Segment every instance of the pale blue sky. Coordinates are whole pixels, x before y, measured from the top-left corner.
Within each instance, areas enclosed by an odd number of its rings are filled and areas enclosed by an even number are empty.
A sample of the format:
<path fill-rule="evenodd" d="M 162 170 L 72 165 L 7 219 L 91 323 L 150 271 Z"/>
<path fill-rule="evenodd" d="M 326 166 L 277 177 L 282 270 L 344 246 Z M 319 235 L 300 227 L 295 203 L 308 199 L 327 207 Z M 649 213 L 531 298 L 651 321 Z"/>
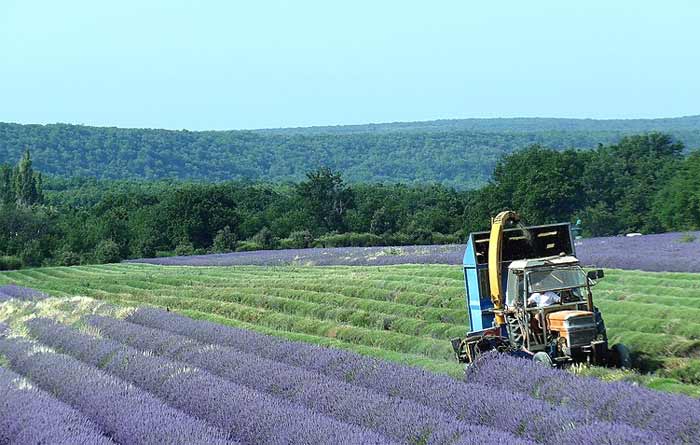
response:
<path fill-rule="evenodd" d="M 104 126 L 206 129 L 236 129 L 423 120 L 443 118 L 535 116 L 609 118 L 662 117 L 700 114 L 700 2 L 688 0 L 642 1 L 378 1 L 132 1 L 76 1 L 0 0 L 0 121 L 27 123 L 78 123 Z"/>

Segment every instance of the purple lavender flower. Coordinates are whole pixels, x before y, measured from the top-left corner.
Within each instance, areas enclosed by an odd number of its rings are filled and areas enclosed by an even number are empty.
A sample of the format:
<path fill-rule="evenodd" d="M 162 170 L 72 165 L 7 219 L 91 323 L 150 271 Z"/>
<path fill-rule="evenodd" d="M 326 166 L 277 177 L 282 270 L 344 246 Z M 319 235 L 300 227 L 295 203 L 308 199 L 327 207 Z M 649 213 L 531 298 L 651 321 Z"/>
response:
<path fill-rule="evenodd" d="M 156 395 L 171 405 L 191 415 L 207 421 L 221 428 L 243 443 L 256 444 L 384 444 L 393 442 L 367 429 L 348 424 L 325 416 L 288 401 L 252 390 L 196 368 L 155 356 L 142 354 L 134 349 L 114 341 L 86 335 L 48 319 L 33 319 L 26 323 L 31 335 L 44 343 L 74 356 L 88 363 L 101 366 L 107 371 Z"/>
<path fill-rule="evenodd" d="M 191 256 L 186 256 L 130 260 L 129 262 L 169 265 L 211 266 L 252 265 L 382 265 L 409 264 L 448 264 L 461 265 L 464 252 L 466 246 L 461 244 L 450 245 L 428 245 L 385 247 L 353 247 L 274 250 Z M 577 255 L 584 265 L 593 265 L 599 267 L 654 271 L 700 272 L 700 240 L 682 242 L 682 238 L 688 235 L 700 238 L 700 232 L 685 234 L 676 232 L 632 237 L 607 237 L 576 240 Z"/>
<path fill-rule="evenodd" d="M 549 442 L 553 444 L 582 445 L 588 445 L 592 444 L 601 445 L 633 445 L 669 443 L 673 443 L 673 440 L 665 440 L 656 434 L 651 433 L 647 430 L 640 430 L 623 423 L 596 422 L 596 423 L 579 427 L 574 430 L 550 438 Z"/>
<path fill-rule="evenodd" d="M 60 400 L 69 404 L 98 425 L 107 436 L 120 443 L 141 444 L 182 444 L 203 443 L 219 444 L 230 443 L 221 432 L 204 423 L 166 405 L 149 394 L 102 372 L 64 355 L 38 350 L 35 344 L 29 341 L 13 339 L 0 339 L 0 350 L 14 370 L 31 378 L 31 382 L 51 393 Z"/>
<path fill-rule="evenodd" d="M 126 262 L 158 264 L 163 265 L 218 266 L 245 265 L 285 265 L 289 264 L 310 265 L 381 265 L 404 264 L 461 264 L 465 245 L 417 245 L 415 246 L 385 247 L 358 247 L 322 248 L 272 250 L 189 256 L 183 256 L 130 260 Z"/>
<path fill-rule="evenodd" d="M 700 238 L 700 232 L 695 232 L 691 234 L 670 233 L 647 235 L 631 237 L 611 237 L 583 239 L 576 242 L 577 253 L 583 264 L 599 267 L 651 271 L 684 272 L 700 272 L 700 240 L 684 242 L 683 237 L 687 236 Z"/>
<path fill-rule="evenodd" d="M 34 289 L 13 285 L 0 286 L 0 302 L 11 299 L 16 299 L 28 301 L 34 301 L 50 297 L 48 295 Z"/>
<path fill-rule="evenodd" d="M 154 308 L 140 308 L 129 316 L 126 320 L 142 325 L 177 333 L 202 342 L 226 346 L 290 365 L 299 367 L 382 394 L 416 402 L 441 411 L 457 419 L 476 421 L 487 426 L 507 431 L 523 433 L 541 440 L 557 435 L 566 434 L 567 428 L 593 421 L 596 417 L 585 407 L 579 407 L 574 404 L 558 407 L 521 393 L 513 392 L 507 382 L 500 385 L 488 385 L 488 391 L 483 384 L 464 383 L 447 376 L 434 374 L 422 369 L 395 364 L 359 355 L 351 352 L 284 340 L 253 332 L 189 318 Z M 645 430 L 645 433 L 655 441 L 657 436 Z M 502 372 L 508 374 L 508 368 Z"/>
<path fill-rule="evenodd" d="M 96 327 L 102 335 L 145 351 L 169 357 L 207 370 L 234 382 L 299 403 L 317 412 L 375 430 L 386 436 L 405 442 L 430 444 L 439 443 L 449 444 L 457 436 L 488 435 L 496 430 L 473 426 L 480 421 L 472 417 L 465 411 L 462 416 L 454 416 L 413 401 L 376 392 L 313 372 L 283 364 L 229 348 L 198 343 L 186 337 L 106 317 L 92 316 L 86 319 L 89 325 Z M 565 429 L 580 417 L 577 413 L 546 407 L 547 419 L 538 414 L 520 422 L 516 430 L 510 431 L 533 439 L 537 437 L 542 438 Z M 471 399 L 484 402 L 490 399 L 491 393 L 483 388 L 470 392 Z M 562 423 L 553 425 L 551 419 L 558 416 Z M 514 436 L 509 436 L 509 442 L 517 441 Z M 506 438 L 506 431 L 499 435 Z M 537 405 L 546 405 L 530 400 Z"/>
<path fill-rule="evenodd" d="M 591 377 L 580 377 L 559 369 L 547 368 L 531 361 L 496 353 L 483 356 L 479 361 L 468 368 L 466 380 L 475 384 L 485 385 L 495 389 L 506 387 L 513 391 L 539 398 L 555 404 L 575 407 L 597 417 L 602 421 L 626 424 L 635 427 L 655 431 L 669 441 L 689 443 L 695 443 L 700 433 L 700 401 L 681 395 L 663 393 L 643 388 L 624 382 L 604 382 Z"/>
<path fill-rule="evenodd" d="M 113 443 L 93 422 L 69 406 L 59 401 L 48 394 L 31 386 L 18 374 L 0 367 L 0 443 L 5 444 L 42 444 L 40 443 L 87 445 L 105 445 Z"/>

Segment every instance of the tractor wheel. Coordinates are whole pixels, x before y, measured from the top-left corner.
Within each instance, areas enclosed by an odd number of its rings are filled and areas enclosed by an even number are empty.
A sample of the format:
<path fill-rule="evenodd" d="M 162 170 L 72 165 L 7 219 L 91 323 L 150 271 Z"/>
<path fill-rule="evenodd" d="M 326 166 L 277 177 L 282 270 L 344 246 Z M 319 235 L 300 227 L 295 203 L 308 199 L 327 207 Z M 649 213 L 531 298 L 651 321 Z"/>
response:
<path fill-rule="evenodd" d="M 628 348 L 623 344 L 615 344 L 610 348 L 609 355 L 609 361 L 611 366 L 619 368 L 628 369 L 632 367 L 631 355 Z"/>
<path fill-rule="evenodd" d="M 506 315 L 506 321 L 508 325 L 509 340 L 512 348 L 519 349 L 523 346 L 524 342 L 524 334 L 522 330 L 521 326 L 518 322 L 517 318 L 512 315 Z"/>
<path fill-rule="evenodd" d="M 545 352 L 542 351 L 535 353 L 533 357 L 533 361 L 542 365 L 550 368 L 554 366 L 553 362 L 550 356 Z"/>

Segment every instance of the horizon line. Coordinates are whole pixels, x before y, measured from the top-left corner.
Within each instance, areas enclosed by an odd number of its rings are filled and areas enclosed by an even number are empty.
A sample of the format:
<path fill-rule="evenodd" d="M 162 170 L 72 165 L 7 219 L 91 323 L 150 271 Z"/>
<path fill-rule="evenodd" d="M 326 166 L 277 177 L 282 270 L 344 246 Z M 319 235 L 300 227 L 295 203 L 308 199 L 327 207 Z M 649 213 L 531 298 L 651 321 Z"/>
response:
<path fill-rule="evenodd" d="M 91 124 L 64 122 L 47 122 L 43 123 L 27 122 L 0 121 L 0 124 L 31 126 L 43 126 L 62 125 L 111 129 L 136 130 L 155 130 L 181 132 L 253 132 L 291 130 L 335 129 L 346 127 L 356 127 L 377 126 L 419 124 L 442 122 L 475 121 L 536 120 L 577 121 L 608 122 L 621 121 L 625 122 L 638 121 L 651 121 L 676 120 L 694 118 L 700 118 L 700 114 L 689 114 L 691 115 L 636 118 L 605 118 L 571 117 L 531 116 L 497 117 L 472 117 L 442 118 L 423 120 L 416 120 L 355 123 L 278 127 L 246 128 L 212 129 L 193 130 L 185 128 L 178 129 L 172 128 L 144 126 L 140 127 L 110 125 L 106 124 Z"/>

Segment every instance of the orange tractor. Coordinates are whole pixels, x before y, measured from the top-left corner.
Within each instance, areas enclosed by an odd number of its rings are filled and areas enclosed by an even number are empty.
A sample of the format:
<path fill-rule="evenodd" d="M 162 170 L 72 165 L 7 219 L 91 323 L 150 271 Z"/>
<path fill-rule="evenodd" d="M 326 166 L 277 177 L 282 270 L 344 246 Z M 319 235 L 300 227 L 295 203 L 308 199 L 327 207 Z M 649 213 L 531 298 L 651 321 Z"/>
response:
<path fill-rule="evenodd" d="M 529 358 L 550 366 L 559 366 L 571 363 L 587 363 L 606 366 L 631 367 L 629 350 L 622 343 L 609 347 L 606 330 L 601 313 L 594 304 L 591 288 L 605 275 L 602 270 L 584 271 L 575 255 L 575 248 L 569 223 L 524 227 L 515 211 L 503 211 L 493 218 L 491 232 L 478 232 L 470 234 L 463 261 L 470 326 L 466 337 L 453 339 L 452 344 L 459 361 L 469 363 L 486 350 L 495 350 Z"/>

